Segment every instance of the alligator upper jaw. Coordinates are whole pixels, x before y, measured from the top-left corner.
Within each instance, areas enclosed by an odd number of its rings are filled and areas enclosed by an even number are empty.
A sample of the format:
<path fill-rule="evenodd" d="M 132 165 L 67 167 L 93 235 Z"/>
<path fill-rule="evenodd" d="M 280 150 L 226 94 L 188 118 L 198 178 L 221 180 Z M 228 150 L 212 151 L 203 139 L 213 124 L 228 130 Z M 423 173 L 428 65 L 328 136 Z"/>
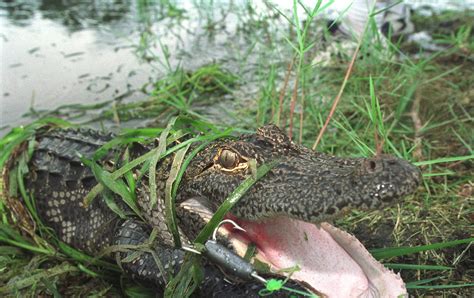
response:
<path fill-rule="evenodd" d="M 404 283 L 400 276 L 387 269 L 373 257 L 355 237 L 325 222 L 317 225 L 281 216 L 263 221 L 253 222 L 237 219 L 237 223 L 247 231 L 243 233 L 232 229 L 228 226 L 229 235 L 228 236 L 239 254 L 244 254 L 249 242 L 256 244 L 257 250 L 256 258 L 270 265 L 274 271 L 298 266 L 299 270 L 293 273 L 291 279 L 307 283 L 316 294 L 328 297 L 406 297 L 407 293 Z"/>

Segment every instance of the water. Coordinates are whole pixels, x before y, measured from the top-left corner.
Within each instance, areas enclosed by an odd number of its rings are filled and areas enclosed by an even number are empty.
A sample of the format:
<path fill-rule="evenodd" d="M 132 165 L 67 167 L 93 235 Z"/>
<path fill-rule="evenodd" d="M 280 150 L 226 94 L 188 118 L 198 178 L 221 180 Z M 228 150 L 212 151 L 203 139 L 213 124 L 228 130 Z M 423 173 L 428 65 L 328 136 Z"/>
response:
<path fill-rule="evenodd" d="M 214 5 L 210 9 L 201 3 L 184 2 L 177 4 L 162 4 L 151 1 L 109 1 L 97 0 L 81 1 L 75 4 L 62 4 L 70 2 L 55 0 L 37 1 L 13 1 L 1 4 L 0 14 L 1 38 L 1 79 L 0 126 L 14 126 L 29 122 L 30 118 L 22 115 L 45 109 L 53 109 L 61 105 L 74 103 L 91 104 L 109 100 L 139 100 L 147 95 L 140 91 L 180 63 L 187 71 L 215 61 L 226 61 L 226 66 L 239 65 L 239 59 L 248 48 L 248 44 L 238 31 L 246 20 L 232 4 Z M 170 54 L 167 60 L 164 52 L 164 48 Z M 240 9 L 245 9 L 245 5 L 240 5 Z"/>
<path fill-rule="evenodd" d="M 26 121 L 20 117 L 30 109 L 51 109 L 67 103 L 91 103 L 113 98 L 126 93 L 146 81 L 155 71 L 147 65 L 139 63 L 130 47 L 132 43 L 122 22 L 129 23 L 127 16 L 133 12 L 125 6 L 106 6 L 88 9 L 95 2 L 69 7 L 59 5 L 60 1 L 42 1 L 41 5 L 33 2 L 23 5 L 14 2 L 3 7 L 0 23 L 2 30 L 2 83 L 1 124 L 17 125 Z M 79 11 L 83 15 L 75 15 Z"/>
<path fill-rule="evenodd" d="M 30 122 L 36 111 L 54 109 L 61 105 L 77 103 L 90 104 L 111 100 L 131 101 L 143 99 L 147 96 L 143 91 L 150 87 L 153 82 L 178 65 L 190 71 L 211 62 L 219 62 L 241 75 L 246 73 L 253 60 L 279 58 L 283 64 L 290 58 L 270 43 L 286 42 L 276 40 L 268 42 L 268 30 L 273 34 L 279 30 L 287 34 L 288 24 L 263 2 L 255 2 L 251 11 L 246 1 L 227 2 L 195 1 L 99 0 L 67 1 L 62 0 L 18 1 L 0 2 L 0 51 L 2 56 L 0 62 L 1 75 L 0 86 L 0 136 L 7 132 L 7 128 Z M 460 2 L 450 1 L 437 1 L 435 7 L 454 4 L 466 8 L 474 4 L 474 0 Z M 288 1 L 274 1 L 283 10 L 292 8 Z M 344 8 L 345 1 L 336 1 L 334 8 Z M 416 5 L 425 5 L 429 1 L 411 0 Z M 266 22 L 263 26 L 255 25 L 262 20 Z M 251 76 L 247 90 L 251 88 Z"/>

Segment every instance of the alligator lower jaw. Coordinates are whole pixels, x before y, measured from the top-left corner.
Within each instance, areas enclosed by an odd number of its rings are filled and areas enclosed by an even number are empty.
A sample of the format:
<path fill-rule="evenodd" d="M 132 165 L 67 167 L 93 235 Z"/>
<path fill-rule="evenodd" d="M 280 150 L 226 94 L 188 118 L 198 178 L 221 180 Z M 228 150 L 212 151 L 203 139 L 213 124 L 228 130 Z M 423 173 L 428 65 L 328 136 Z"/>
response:
<path fill-rule="evenodd" d="M 401 277 L 386 268 L 374 258 L 354 236 L 325 222 L 317 225 L 283 217 L 279 217 L 257 222 L 252 222 L 231 217 L 247 231 L 244 233 L 233 230 L 229 230 L 228 236 L 239 254 L 244 254 L 250 241 L 257 246 L 256 258 L 271 266 L 272 272 L 297 266 L 299 270 L 293 273 L 291 278 L 309 285 L 316 294 L 328 297 L 407 297 L 406 289 Z"/>

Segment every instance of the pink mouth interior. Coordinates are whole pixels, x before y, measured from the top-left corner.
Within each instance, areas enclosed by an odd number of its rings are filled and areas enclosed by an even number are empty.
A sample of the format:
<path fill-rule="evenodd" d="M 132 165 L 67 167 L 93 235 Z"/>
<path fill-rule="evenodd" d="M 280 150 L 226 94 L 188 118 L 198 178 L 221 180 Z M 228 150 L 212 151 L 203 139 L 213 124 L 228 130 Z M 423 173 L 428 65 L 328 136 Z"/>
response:
<path fill-rule="evenodd" d="M 239 224 L 246 232 L 236 230 L 230 225 L 225 226 L 239 254 L 244 254 L 250 241 L 258 248 L 256 258 L 270 265 L 273 272 L 298 266 L 299 270 L 292 274 L 292 279 L 305 282 L 318 294 L 329 297 L 393 297 L 406 296 L 406 290 L 403 282 L 400 277 L 389 270 L 373 258 L 360 242 L 353 236 L 326 223 L 317 225 L 287 218 L 282 216 L 257 222 L 246 221 L 229 216 Z"/>

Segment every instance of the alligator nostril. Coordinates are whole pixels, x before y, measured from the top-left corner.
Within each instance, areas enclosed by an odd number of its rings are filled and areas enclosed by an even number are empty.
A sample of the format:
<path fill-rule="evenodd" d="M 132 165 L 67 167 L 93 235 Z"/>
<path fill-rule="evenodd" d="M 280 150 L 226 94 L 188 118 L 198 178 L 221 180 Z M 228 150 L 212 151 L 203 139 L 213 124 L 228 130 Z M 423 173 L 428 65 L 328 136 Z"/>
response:
<path fill-rule="evenodd" d="M 364 163 L 365 165 L 366 171 L 369 173 L 373 173 L 377 171 L 379 167 L 377 162 L 374 160 L 368 160 Z"/>
<path fill-rule="evenodd" d="M 376 162 L 375 161 L 370 161 L 369 164 L 370 171 L 371 169 L 372 171 L 376 169 Z"/>

